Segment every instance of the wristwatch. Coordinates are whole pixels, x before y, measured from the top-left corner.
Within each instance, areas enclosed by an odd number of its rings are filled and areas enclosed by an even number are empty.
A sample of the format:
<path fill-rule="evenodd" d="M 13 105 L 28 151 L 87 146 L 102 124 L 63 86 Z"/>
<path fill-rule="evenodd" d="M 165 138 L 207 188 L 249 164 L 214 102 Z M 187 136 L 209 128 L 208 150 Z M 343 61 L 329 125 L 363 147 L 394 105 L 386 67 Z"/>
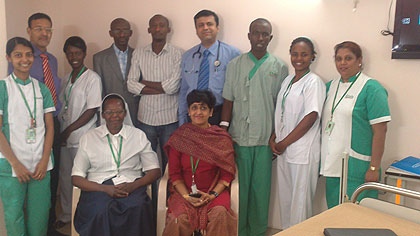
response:
<path fill-rule="evenodd" d="M 217 197 L 220 195 L 218 193 L 214 191 L 210 191 L 209 194 L 211 195 L 215 195 L 213 196 Z"/>
<path fill-rule="evenodd" d="M 368 168 L 372 171 L 375 171 L 377 168 L 375 166 L 371 166 Z"/>

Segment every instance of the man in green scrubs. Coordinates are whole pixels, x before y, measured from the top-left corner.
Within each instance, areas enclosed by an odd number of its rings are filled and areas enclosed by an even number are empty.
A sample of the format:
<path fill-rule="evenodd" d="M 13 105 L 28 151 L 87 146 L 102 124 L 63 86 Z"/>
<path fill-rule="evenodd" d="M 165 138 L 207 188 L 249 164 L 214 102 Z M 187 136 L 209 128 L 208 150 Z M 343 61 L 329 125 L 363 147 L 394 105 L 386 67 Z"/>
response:
<path fill-rule="evenodd" d="M 276 98 L 283 80 L 288 74 L 287 67 L 284 62 L 267 52 L 267 47 L 272 38 L 272 28 L 270 23 L 267 19 L 258 18 L 251 23 L 248 35 L 251 45 L 251 51 L 243 54 L 232 60 L 228 65 L 226 73 L 226 80 L 223 91 L 224 104 L 223 106 L 220 126 L 228 130 L 235 142 L 234 146 L 237 157 L 236 161 L 239 173 L 239 235 L 244 236 L 248 235 L 253 236 L 265 235 L 267 225 L 271 183 L 271 168 L 272 154 L 269 144 L 269 138 L 274 129 L 273 124 L 274 113 Z"/>

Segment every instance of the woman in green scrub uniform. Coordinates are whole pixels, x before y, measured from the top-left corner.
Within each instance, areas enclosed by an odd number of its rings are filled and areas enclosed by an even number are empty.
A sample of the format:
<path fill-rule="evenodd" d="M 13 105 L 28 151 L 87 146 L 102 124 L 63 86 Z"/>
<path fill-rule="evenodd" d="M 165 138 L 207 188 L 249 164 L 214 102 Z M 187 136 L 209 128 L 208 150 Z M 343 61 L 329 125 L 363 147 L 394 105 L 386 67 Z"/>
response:
<path fill-rule="evenodd" d="M 362 72 L 362 52 L 360 46 L 353 42 L 345 41 L 335 46 L 335 65 L 341 77 L 327 83 L 327 97 L 324 107 L 322 119 L 321 175 L 326 176 L 326 192 L 327 204 L 329 208 L 338 205 L 339 201 L 340 178 L 342 166 L 342 156 L 349 154 L 348 167 L 347 194 L 349 199 L 357 187 L 366 182 L 380 182 L 380 165 L 384 149 L 387 124 L 391 119 L 388 103 L 388 94 L 382 85 Z M 377 191 L 365 191 L 359 198 L 369 197 L 377 198 Z"/>
<path fill-rule="evenodd" d="M 47 227 L 50 204 L 50 176 L 49 172 L 52 168 L 51 153 L 54 131 L 53 117 L 52 113 L 55 109 L 53 100 L 49 90 L 44 84 L 29 76 L 29 71 L 34 60 L 34 50 L 30 42 L 23 38 L 16 37 L 9 40 L 6 47 L 7 59 L 13 66 L 14 70 L 10 75 L 0 81 L 0 195 L 3 204 L 7 236 L 20 236 L 24 235 L 37 236 L 45 236 L 47 232 Z"/>

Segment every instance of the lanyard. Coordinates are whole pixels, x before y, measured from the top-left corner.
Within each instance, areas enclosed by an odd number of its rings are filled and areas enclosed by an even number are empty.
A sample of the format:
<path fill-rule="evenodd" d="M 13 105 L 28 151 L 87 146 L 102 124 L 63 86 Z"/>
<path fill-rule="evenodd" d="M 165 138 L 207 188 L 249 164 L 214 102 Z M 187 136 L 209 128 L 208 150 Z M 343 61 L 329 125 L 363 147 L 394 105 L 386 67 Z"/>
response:
<path fill-rule="evenodd" d="M 337 88 L 333 101 L 331 115 L 331 119 L 332 121 L 334 111 L 335 111 L 337 107 L 345 96 L 350 89 L 356 81 L 357 80 L 361 73 L 360 71 L 355 78 L 354 80 L 349 87 L 341 97 L 336 105 L 335 103 L 337 95 L 339 89 L 340 81 L 338 83 Z"/>
<path fill-rule="evenodd" d="M 85 66 L 83 66 L 83 67 L 79 73 L 78 74 L 75 80 L 71 85 L 69 90 L 67 94 L 67 96 L 65 92 L 64 92 L 65 108 L 67 110 L 72 88 L 74 84 L 75 84 L 77 80 L 83 72 L 85 68 Z M 70 81 L 74 71 L 72 71 L 70 75 L 67 83 L 66 86 L 67 87 Z"/>
<path fill-rule="evenodd" d="M 286 87 L 286 91 L 283 94 L 281 106 L 282 110 L 282 117 L 283 117 L 285 105 L 285 101 L 291 90 L 291 87 L 296 76 L 297 75 L 295 75 L 290 82 L 287 88 Z M 305 77 L 310 71 L 309 69 L 301 78 Z"/>
<path fill-rule="evenodd" d="M 195 167 L 194 166 L 193 162 L 193 158 L 194 157 L 190 156 L 191 161 L 192 175 L 194 176 L 198 166 L 199 160 L 199 158 L 197 158 L 197 161 Z"/>
<path fill-rule="evenodd" d="M 120 140 L 120 144 L 118 154 L 118 160 L 117 160 L 114 152 L 113 149 L 109 135 L 108 133 L 107 137 L 108 141 L 113 157 L 114 160 L 117 166 L 118 173 L 119 171 L 120 163 L 121 159 L 122 147 L 123 140 L 121 135 Z"/>
<path fill-rule="evenodd" d="M 29 105 L 25 96 L 19 85 L 16 80 L 16 79 L 13 72 L 12 75 L 11 73 L 12 77 L 16 84 L 18 88 L 25 103 L 27 109 L 29 113 L 32 120 L 31 121 L 31 125 L 32 127 L 36 127 L 36 122 L 35 118 L 36 114 L 36 98 L 34 85 L 33 81 L 29 78 L 32 84 L 34 100 L 34 109 L 33 114 L 31 111 Z"/>

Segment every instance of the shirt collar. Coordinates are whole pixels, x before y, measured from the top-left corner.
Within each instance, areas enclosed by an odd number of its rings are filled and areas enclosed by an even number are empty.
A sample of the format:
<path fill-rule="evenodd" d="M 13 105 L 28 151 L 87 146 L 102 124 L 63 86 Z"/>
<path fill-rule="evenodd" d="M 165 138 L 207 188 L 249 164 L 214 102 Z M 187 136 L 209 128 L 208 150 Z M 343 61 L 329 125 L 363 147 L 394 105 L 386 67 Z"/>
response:
<path fill-rule="evenodd" d="M 122 53 L 123 54 L 127 54 L 128 52 L 128 45 L 127 48 L 125 51 L 121 51 L 115 44 L 116 43 L 113 43 L 113 47 L 116 54 Z"/>
<path fill-rule="evenodd" d="M 269 55 L 269 54 L 267 51 L 266 54 L 259 60 L 253 55 L 251 51 L 250 52 L 249 50 L 248 55 L 252 61 L 256 64 L 259 62 L 257 61 L 264 61 Z"/>
<path fill-rule="evenodd" d="M 32 45 L 34 50 L 34 56 L 36 57 L 43 53 L 44 53 L 49 56 L 49 53 L 47 51 L 43 52 L 31 42 Z"/>
<path fill-rule="evenodd" d="M 154 55 L 158 55 L 158 56 L 162 54 L 164 52 L 168 51 L 168 43 L 166 42 L 163 48 L 159 54 L 155 54 L 153 51 L 152 47 L 152 43 L 148 44 L 145 48 L 145 50 L 150 52 L 154 54 Z"/>
<path fill-rule="evenodd" d="M 216 56 L 217 54 L 218 49 L 220 42 L 219 40 L 215 40 L 217 41 L 211 46 L 207 49 L 213 56 Z M 201 43 L 200 46 L 200 52 L 203 53 L 206 49 Z"/>
<path fill-rule="evenodd" d="M 349 78 L 348 82 L 352 82 L 356 80 L 355 79 L 359 77 L 359 74 L 363 73 L 360 71 L 353 76 Z M 344 82 L 343 83 L 345 82 L 341 79 L 343 78 L 340 78 L 340 82 Z"/>
<path fill-rule="evenodd" d="M 113 136 L 117 136 L 121 135 L 124 139 L 127 139 L 127 129 L 125 128 L 125 124 L 123 124 L 123 126 L 119 133 L 115 135 L 111 134 L 108 129 L 107 130 L 106 124 L 100 126 L 100 137 L 104 138 L 105 137 L 109 134 Z"/>
<path fill-rule="evenodd" d="M 13 79 L 12 74 L 13 74 L 15 79 L 16 79 L 15 81 L 19 84 L 23 85 L 27 85 L 27 84 L 31 83 L 31 79 L 30 75 L 28 79 L 24 81 L 19 78 L 13 73 L 9 76 Z"/>

